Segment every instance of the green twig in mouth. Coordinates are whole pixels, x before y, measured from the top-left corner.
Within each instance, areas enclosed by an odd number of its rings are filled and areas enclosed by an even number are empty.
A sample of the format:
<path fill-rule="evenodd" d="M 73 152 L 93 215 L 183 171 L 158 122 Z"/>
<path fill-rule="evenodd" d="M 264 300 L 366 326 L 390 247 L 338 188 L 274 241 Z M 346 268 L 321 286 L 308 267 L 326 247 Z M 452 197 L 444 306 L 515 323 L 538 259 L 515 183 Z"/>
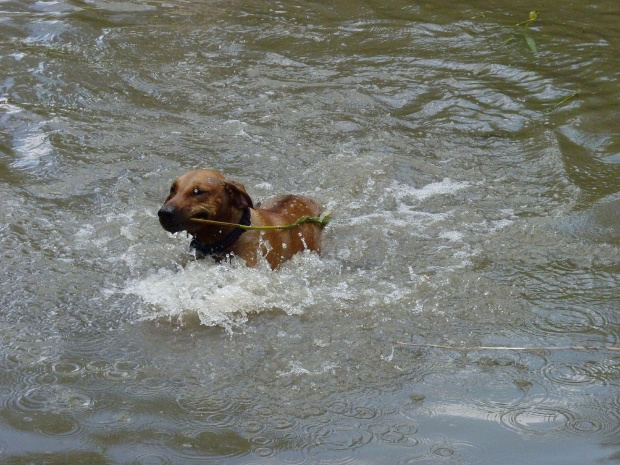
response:
<path fill-rule="evenodd" d="M 291 224 L 287 225 L 259 226 L 248 226 L 239 224 L 195 218 L 191 218 L 190 221 L 198 222 L 208 224 L 219 226 L 228 226 L 237 227 L 246 230 L 279 230 L 292 229 L 303 223 L 311 223 L 319 225 L 321 227 L 325 227 L 329 222 L 329 218 L 331 214 L 331 211 L 326 211 L 319 217 L 302 216 L 298 220 Z"/>

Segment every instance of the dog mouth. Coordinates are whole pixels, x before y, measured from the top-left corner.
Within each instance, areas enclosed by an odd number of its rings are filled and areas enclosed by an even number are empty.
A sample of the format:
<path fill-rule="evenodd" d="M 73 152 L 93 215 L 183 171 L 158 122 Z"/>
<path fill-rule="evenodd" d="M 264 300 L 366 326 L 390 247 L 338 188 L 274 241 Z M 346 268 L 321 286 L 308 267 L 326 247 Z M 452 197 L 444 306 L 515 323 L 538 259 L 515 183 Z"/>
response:
<path fill-rule="evenodd" d="M 190 219 L 191 220 L 195 219 L 200 220 L 208 220 L 210 219 L 212 215 L 210 213 L 206 212 L 201 212 L 197 214 L 192 216 Z"/>
<path fill-rule="evenodd" d="M 160 218 L 159 220 L 162 227 L 167 231 L 171 233 L 175 233 L 184 230 L 185 228 L 175 220 Z"/>
<path fill-rule="evenodd" d="M 166 230 L 171 233 L 175 233 L 184 230 L 188 231 L 190 233 L 203 227 L 200 223 L 200 220 L 207 220 L 212 218 L 213 216 L 208 210 L 201 210 L 189 215 L 181 209 L 176 208 L 172 206 L 164 205 L 158 213 L 160 225 Z"/>

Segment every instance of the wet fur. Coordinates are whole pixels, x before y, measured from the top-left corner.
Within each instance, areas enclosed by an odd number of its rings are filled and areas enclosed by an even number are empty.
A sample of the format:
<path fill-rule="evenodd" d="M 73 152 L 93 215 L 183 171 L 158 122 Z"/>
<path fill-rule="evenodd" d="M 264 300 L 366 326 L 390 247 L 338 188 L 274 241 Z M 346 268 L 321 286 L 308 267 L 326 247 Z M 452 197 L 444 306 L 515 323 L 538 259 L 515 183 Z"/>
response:
<path fill-rule="evenodd" d="M 219 242 L 236 228 L 210 225 L 192 221 L 192 217 L 239 224 L 245 208 L 250 208 L 252 226 L 288 225 L 293 223 L 303 216 L 319 216 L 321 208 L 317 202 L 310 198 L 298 195 L 282 195 L 271 198 L 254 207 L 253 202 L 242 184 L 225 178 L 221 173 L 211 170 L 202 169 L 188 172 L 178 178 L 173 182 L 170 193 L 158 213 L 161 225 L 169 232 L 176 232 L 184 230 L 204 244 L 211 244 Z M 321 229 L 317 224 L 303 223 L 294 229 L 284 230 L 246 231 L 240 237 L 226 252 L 243 259 L 248 266 L 256 266 L 259 255 L 264 256 L 272 268 L 276 268 L 295 254 L 307 249 L 320 253 L 321 243 Z"/>

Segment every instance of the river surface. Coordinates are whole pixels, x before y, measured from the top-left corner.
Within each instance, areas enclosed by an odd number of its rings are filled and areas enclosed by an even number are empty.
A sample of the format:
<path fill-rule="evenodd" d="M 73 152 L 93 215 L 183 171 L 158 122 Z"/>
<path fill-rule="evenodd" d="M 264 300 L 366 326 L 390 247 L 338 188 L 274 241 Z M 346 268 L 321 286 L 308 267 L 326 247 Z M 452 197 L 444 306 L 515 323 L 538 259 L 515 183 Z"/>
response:
<path fill-rule="evenodd" d="M 0 2 L 0 464 L 20 464 L 572 464 L 620 462 L 620 351 L 620 214 L 620 5 L 616 0 L 522 3 L 509 0 L 475 1 L 188 1 L 25 0 Z M 255 201 L 288 192 L 310 194 L 333 212 L 321 257 L 302 253 L 273 273 L 264 263 L 254 269 L 193 258 L 185 234 L 169 235 L 159 226 L 156 213 L 175 177 L 195 167 L 213 168 L 244 184 Z M 539 17 L 527 23 L 532 6 Z"/>

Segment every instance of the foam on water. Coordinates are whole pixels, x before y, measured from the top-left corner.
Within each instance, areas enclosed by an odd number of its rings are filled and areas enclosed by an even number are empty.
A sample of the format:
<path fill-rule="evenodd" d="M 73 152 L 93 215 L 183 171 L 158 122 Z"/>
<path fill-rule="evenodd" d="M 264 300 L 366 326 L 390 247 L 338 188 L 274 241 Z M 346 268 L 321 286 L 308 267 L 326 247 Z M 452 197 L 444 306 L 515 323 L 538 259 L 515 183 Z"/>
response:
<path fill-rule="evenodd" d="M 448 178 L 446 178 L 439 182 L 434 182 L 426 185 L 421 188 L 417 188 L 394 181 L 387 192 L 391 192 L 397 200 L 401 200 L 410 198 L 421 201 L 433 196 L 440 195 L 451 194 L 457 191 L 470 186 L 470 182 L 457 182 L 453 181 Z"/>
<path fill-rule="evenodd" d="M 130 282 L 124 290 L 125 293 L 138 295 L 147 305 L 142 308 L 140 318 L 147 320 L 165 318 L 177 320 L 182 323 L 184 319 L 193 315 L 197 316 L 202 324 L 208 326 L 222 326 L 230 332 L 247 320 L 249 314 L 275 310 L 281 310 L 290 315 L 299 314 L 315 303 L 315 289 L 309 282 L 314 274 L 330 266 L 315 254 L 305 253 L 296 256 L 287 264 L 277 271 L 272 272 L 267 263 L 261 263 L 255 268 L 246 267 L 242 261 L 238 260 L 228 263 L 216 264 L 208 260 L 191 261 L 185 267 L 179 266 L 174 270 L 163 268 L 151 275 Z"/>

